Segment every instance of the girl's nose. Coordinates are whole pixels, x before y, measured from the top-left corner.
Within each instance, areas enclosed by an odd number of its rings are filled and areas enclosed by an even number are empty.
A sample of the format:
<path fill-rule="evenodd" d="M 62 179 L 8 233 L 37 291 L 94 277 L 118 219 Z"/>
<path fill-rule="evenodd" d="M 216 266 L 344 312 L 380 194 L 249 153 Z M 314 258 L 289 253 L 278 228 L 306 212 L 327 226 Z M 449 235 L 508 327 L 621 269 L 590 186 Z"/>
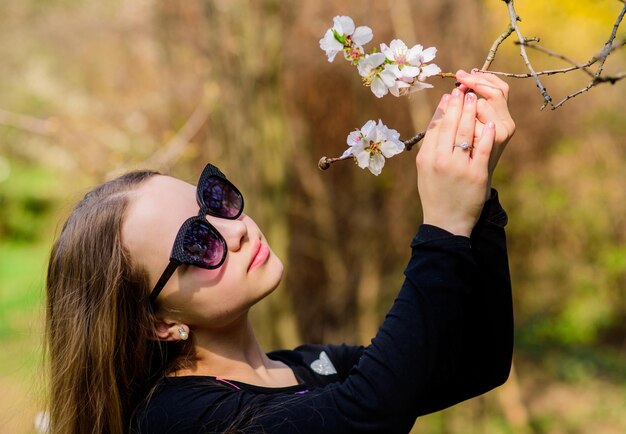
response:
<path fill-rule="evenodd" d="M 235 220 L 209 217 L 209 222 L 218 230 L 225 240 L 229 251 L 238 251 L 241 247 L 242 243 L 248 232 L 247 226 L 244 220 L 244 214 Z"/>

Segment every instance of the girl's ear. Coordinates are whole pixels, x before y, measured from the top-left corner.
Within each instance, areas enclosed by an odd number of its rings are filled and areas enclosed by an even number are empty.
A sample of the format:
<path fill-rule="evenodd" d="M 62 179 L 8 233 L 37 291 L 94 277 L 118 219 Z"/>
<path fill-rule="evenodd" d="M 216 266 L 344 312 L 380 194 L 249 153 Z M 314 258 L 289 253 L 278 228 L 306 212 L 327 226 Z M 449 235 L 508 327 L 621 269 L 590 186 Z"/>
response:
<path fill-rule="evenodd" d="M 173 322 L 167 322 L 162 319 L 156 319 L 154 324 L 155 328 L 155 335 L 158 340 L 173 342 L 184 340 L 187 340 L 189 335 L 189 329 L 186 325 Z"/>

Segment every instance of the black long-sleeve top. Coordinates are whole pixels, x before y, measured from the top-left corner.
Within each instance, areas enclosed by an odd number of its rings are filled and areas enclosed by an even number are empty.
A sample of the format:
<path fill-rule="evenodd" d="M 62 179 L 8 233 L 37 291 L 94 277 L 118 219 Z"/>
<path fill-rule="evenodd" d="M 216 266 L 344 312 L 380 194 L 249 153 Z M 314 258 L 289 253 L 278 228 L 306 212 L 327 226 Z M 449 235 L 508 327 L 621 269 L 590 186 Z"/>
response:
<path fill-rule="evenodd" d="M 411 244 L 412 253 L 399 294 L 375 337 L 368 347 L 340 345 L 305 345 L 290 351 L 286 350 L 268 353 L 270 358 L 282 361 L 292 368 L 300 384 L 292 387 L 266 388 L 220 378 L 204 376 L 170 377 L 163 379 L 145 406 L 136 415 L 133 421 L 133 433 L 220 433 L 224 432 L 267 433 L 317 433 L 338 434 L 361 433 L 407 433 L 418 416 L 437 411 L 483 393 L 505 382 L 510 371 L 513 342 L 513 324 L 511 290 L 504 227 L 508 220 L 494 189 L 470 237 L 456 236 L 435 226 L 421 225 Z"/>

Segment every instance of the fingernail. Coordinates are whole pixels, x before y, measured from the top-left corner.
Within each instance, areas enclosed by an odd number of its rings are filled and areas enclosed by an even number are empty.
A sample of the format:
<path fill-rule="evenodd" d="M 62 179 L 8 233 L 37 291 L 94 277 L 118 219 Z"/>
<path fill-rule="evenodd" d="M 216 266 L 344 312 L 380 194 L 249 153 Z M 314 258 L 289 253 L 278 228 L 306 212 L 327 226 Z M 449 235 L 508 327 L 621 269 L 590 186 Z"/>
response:
<path fill-rule="evenodd" d="M 450 95 L 448 94 L 444 94 L 441 99 L 442 104 L 443 103 L 447 102 L 450 97 Z"/>
<path fill-rule="evenodd" d="M 452 91 L 452 95 L 456 97 L 460 96 L 463 93 L 457 88 L 456 88 Z"/>
<path fill-rule="evenodd" d="M 457 76 L 462 77 L 466 77 L 470 75 L 470 74 L 467 73 L 467 72 L 463 70 L 460 70 L 457 72 Z"/>
<path fill-rule="evenodd" d="M 472 92 L 467 92 L 465 96 L 466 102 L 474 102 L 476 98 L 476 95 Z"/>
<path fill-rule="evenodd" d="M 495 123 L 493 122 L 488 122 L 487 125 L 487 127 L 491 129 L 495 129 Z"/>

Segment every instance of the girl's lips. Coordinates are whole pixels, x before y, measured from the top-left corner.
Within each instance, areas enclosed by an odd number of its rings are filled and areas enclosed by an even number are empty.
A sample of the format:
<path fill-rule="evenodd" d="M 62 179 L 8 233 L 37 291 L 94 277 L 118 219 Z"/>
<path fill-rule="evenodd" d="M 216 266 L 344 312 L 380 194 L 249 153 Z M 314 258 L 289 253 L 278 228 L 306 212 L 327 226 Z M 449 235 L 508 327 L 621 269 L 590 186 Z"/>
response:
<path fill-rule="evenodd" d="M 270 253 L 270 249 L 267 245 L 263 243 L 259 243 L 258 248 L 256 251 L 248 268 L 248 272 L 266 262 L 268 258 Z"/>

